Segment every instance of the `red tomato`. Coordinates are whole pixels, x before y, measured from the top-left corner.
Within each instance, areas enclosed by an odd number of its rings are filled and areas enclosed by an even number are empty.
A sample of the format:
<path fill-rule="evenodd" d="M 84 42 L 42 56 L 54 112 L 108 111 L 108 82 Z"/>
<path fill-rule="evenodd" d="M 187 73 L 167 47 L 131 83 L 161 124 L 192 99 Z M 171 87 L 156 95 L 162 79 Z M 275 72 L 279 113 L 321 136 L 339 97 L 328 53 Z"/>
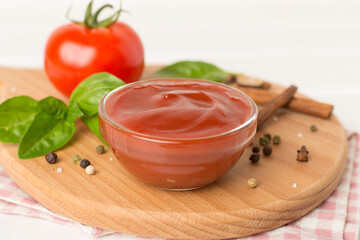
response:
<path fill-rule="evenodd" d="M 94 73 L 101 72 L 108 72 L 118 77 L 127 83 L 139 80 L 143 71 L 144 63 L 144 50 L 140 39 L 134 30 L 125 23 L 117 22 L 105 28 L 87 28 L 79 24 L 73 23 L 59 27 L 51 34 L 46 45 L 44 62 L 46 74 L 57 89 L 67 96 L 70 96 L 74 88 L 84 79 Z"/>

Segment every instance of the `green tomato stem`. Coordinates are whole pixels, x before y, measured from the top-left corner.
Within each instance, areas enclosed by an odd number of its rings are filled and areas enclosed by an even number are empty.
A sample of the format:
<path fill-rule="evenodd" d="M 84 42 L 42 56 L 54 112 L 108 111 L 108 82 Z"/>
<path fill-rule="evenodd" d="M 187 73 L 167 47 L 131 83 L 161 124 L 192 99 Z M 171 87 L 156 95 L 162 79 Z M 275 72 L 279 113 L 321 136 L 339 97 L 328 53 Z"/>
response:
<path fill-rule="evenodd" d="M 115 23 L 118 19 L 121 13 L 125 11 L 122 9 L 122 3 L 120 0 L 120 9 L 115 12 L 109 17 L 101 21 L 98 20 L 98 17 L 103 10 L 107 8 L 109 8 L 114 9 L 113 5 L 109 4 L 106 4 L 102 6 L 93 14 L 92 15 L 93 4 L 93 0 L 91 0 L 88 5 L 86 9 L 84 18 L 83 22 L 74 20 L 69 17 L 70 12 L 71 10 L 71 6 L 68 10 L 65 17 L 74 23 L 81 25 L 87 28 L 105 28 L 110 26 Z"/>

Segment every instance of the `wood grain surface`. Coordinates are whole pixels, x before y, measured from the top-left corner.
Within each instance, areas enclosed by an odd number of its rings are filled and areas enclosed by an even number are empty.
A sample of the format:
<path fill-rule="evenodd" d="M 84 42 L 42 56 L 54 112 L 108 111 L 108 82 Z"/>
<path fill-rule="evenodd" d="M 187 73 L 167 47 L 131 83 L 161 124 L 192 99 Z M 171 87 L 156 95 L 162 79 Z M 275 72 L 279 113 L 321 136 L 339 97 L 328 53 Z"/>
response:
<path fill-rule="evenodd" d="M 276 116 L 269 121 L 256 136 L 255 141 L 265 133 L 281 135 L 282 143 L 273 147 L 273 154 L 269 157 L 262 157 L 257 165 L 249 162 L 250 149 L 246 150 L 242 157 L 232 170 L 218 181 L 206 187 L 194 191 L 178 192 L 166 191 L 148 186 L 136 180 L 123 169 L 110 150 L 103 155 L 98 155 L 94 149 L 100 142 L 81 122 L 77 122 L 77 130 L 75 136 L 67 145 L 57 152 L 59 159 L 58 163 L 50 166 L 43 157 L 27 160 L 17 160 L 17 145 L 7 144 L 0 144 L 0 163 L 19 186 L 34 198 L 48 208 L 60 214 L 85 224 L 121 232 L 146 236 L 179 239 L 200 239 L 231 238 L 251 235 L 275 228 L 297 219 L 309 212 L 327 198 L 340 181 L 345 165 L 347 153 L 347 142 L 343 127 L 335 116 L 327 120 L 283 110 L 277 112 Z M 0 94 L 5 92 L 5 98 L 25 94 L 38 99 L 51 95 L 67 101 L 49 82 L 42 70 L 33 70 L 0 68 Z M 95 175 L 86 175 L 84 169 L 72 163 L 71 156 L 77 153 L 90 160 L 97 170 Z M 297 150 L 305 144 L 309 151 L 309 161 L 305 163 L 296 161 Z M 252 177 L 258 179 L 258 187 L 251 189 L 247 186 L 247 180 Z M 151 73 L 154 68 L 148 68 L 144 78 L 154 77 Z M 318 132 L 311 132 L 309 127 L 313 124 L 318 125 Z M 277 92 L 283 88 L 275 86 L 272 90 Z M 62 173 L 57 172 L 57 168 L 62 168 Z M 297 187 L 292 187 L 295 182 Z"/>

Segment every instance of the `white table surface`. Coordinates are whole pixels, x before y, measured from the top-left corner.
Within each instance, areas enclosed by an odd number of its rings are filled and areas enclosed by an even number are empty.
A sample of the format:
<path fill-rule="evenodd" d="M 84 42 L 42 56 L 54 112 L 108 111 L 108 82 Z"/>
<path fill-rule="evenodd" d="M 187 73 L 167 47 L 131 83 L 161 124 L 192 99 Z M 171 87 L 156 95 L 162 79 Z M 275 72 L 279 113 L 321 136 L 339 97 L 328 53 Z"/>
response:
<path fill-rule="evenodd" d="M 165 64 L 181 60 L 202 60 L 211 62 L 226 70 L 245 73 L 284 85 L 296 84 L 301 92 L 320 101 L 335 104 L 335 113 L 347 129 L 360 132 L 360 2 L 353 0 L 294 0 L 290 1 L 272 0 L 190 0 L 131 0 L 123 0 L 123 5 L 131 14 L 123 14 L 120 19 L 131 25 L 141 37 L 146 51 L 146 63 L 151 64 Z M 42 68 L 43 52 L 47 37 L 56 26 L 66 23 L 64 15 L 70 5 L 75 5 L 72 17 L 82 19 L 81 10 L 88 1 L 13 0 L 9 1 L 2 0 L 0 4 L 0 65 L 13 67 Z M 91 239 L 76 227 L 65 226 L 38 219 L 0 214 L 0 240 L 17 239 Z M 118 237 L 106 237 L 106 239 L 118 239 Z"/>

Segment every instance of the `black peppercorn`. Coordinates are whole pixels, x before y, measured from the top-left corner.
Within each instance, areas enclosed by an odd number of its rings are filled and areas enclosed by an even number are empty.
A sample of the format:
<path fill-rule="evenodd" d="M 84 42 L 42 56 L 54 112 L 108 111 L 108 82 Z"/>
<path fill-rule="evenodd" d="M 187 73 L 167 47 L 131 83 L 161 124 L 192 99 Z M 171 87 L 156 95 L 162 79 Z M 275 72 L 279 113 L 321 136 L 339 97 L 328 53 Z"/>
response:
<path fill-rule="evenodd" d="M 265 134 L 264 137 L 269 139 L 270 142 L 271 140 L 271 135 L 269 134 Z"/>
<path fill-rule="evenodd" d="M 53 164 L 56 163 L 58 157 L 56 156 L 58 155 L 52 152 L 48 153 L 47 153 L 45 157 L 47 161 L 49 164 Z"/>
<path fill-rule="evenodd" d="M 254 146 L 252 149 L 252 152 L 255 153 L 259 153 L 260 149 L 258 146 Z"/>
<path fill-rule="evenodd" d="M 249 159 L 252 163 L 257 163 L 258 162 L 260 158 L 260 154 L 258 153 L 252 153 Z"/>
<path fill-rule="evenodd" d="M 264 156 L 270 156 L 272 152 L 272 148 L 270 146 L 266 146 L 263 148 L 263 152 Z"/>
<path fill-rule="evenodd" d="M 89 160 L 85 159 L 82 159 L 80 163 L 80 166 L 85 169 L 85 168 L 91 164 Z"/>

